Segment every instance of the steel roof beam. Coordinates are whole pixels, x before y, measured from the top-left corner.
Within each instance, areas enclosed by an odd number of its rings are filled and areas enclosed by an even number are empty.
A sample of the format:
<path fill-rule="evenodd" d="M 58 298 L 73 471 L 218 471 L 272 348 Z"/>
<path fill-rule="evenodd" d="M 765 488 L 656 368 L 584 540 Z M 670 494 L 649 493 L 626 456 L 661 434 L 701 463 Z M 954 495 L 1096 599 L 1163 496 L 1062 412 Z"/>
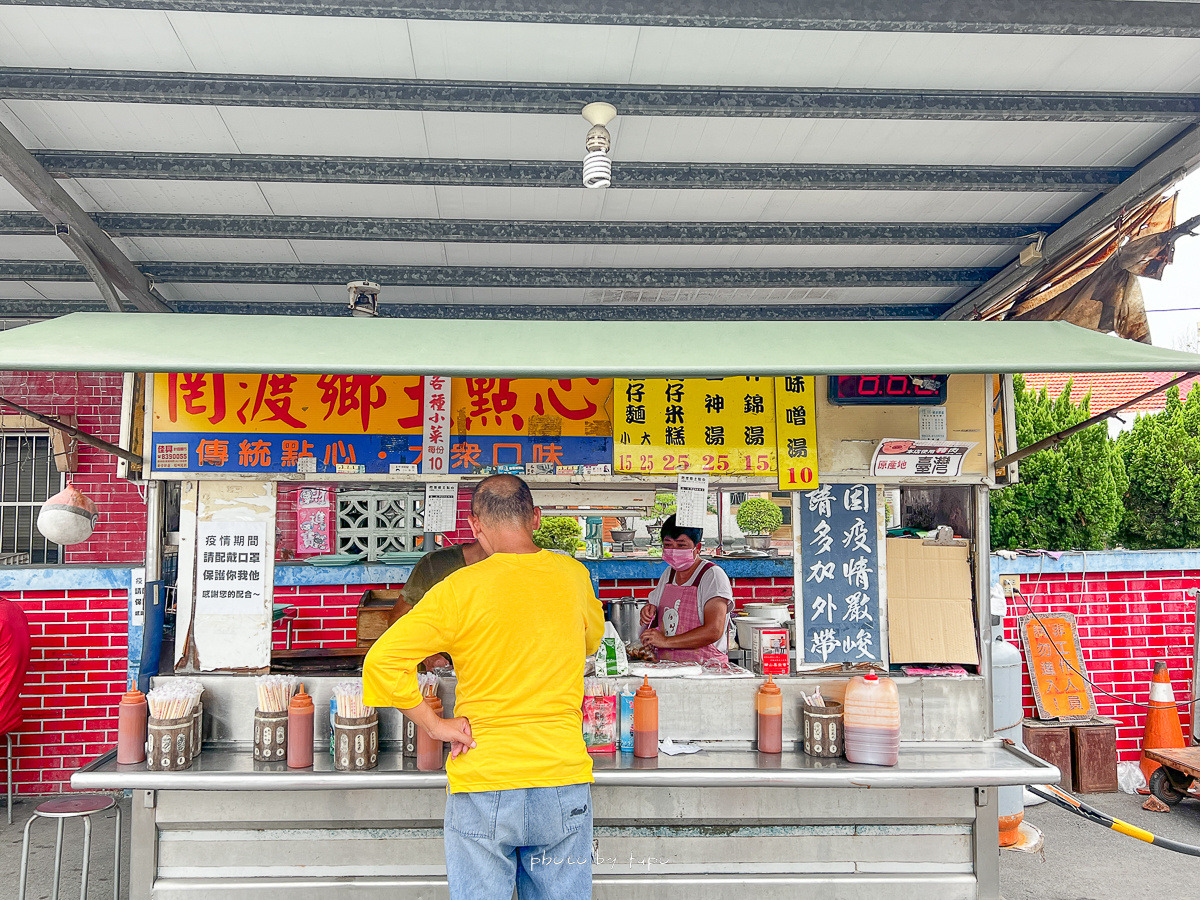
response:
<path fill-rule="evenodd" d="M 948 307 L 947 303 L 882 304 L 789 304 L 771 305 L 611 304 L 601 305 L 389 303 L 381 304 L 382 316 L 398 318 L 557 320 L 600 321 L 633 320 L 657 321 L 668 320 L 778 321 L 793 320 L 926 320 L 936 318 Z M 338 317 L 347 315 L 345 303 L 299 302 L 177 301 L 176 313 L 263 315 L 294 315 Z M 12 319 L 33 319 L 84 311 L 103 311 L 103 305 L 93 301 L 0 300 L 0 316 Z"/>
<path fill-rule="evenodd" d="M 58 235 L 82 263 L 80 268 L 93 274 L 85 277 L 96 282 L 111 309 L 114 305 L 120 310 L 119 301 L 113 291 L 114 285 L 141 311 L 170 311 L 169 307 L 155 294 L 151 283 L 116 246 L 111 240 L 38 162 L 8 129 L 0 124 L 0 173 L 46 220 L 46 233 Z"/>
<path fill-rule="evenodd" d="M 1049 232 L 1057 226 L 1047 223 L 962 223 L 820 222 L 814 223 L 600 222 L 409 219 L 381 217 L 329 217 L 132 213 L 92 213 L 93 220 L 111 236 L 136 237 L 341 240 L 491 243 L 666 245 L 914 244 L 971 245 L 1012 245 L 1022 243 L 1038 232 Z M 45 233 L 45 219 L 32 212 L 0 212 L 0 235 L 33 235 Z"/>
<path fill-rule="evenodd" d="M 8 0 L 10 4 L 24 5 L 194 11 L 232 13 L 507 22 L 547 22 L 583 24 L 805 30 L 868 31 L 1200 37 L 1200 8 L 1194 3 L 1115 0 L 947 0 L 706 0 L 672 0 L 656 3 L 599 3 L 592 0 L 529 0 L 501 3 L 489 0 L 445 0 L 414 5 L 384 0 Z"/>
<path fill-rule="evenodd" d="M 799 287 L 962 286 L 982 284 L 999 270 L 987 267 L 685 268 L 534 267 L 500 266 L 493 267 L 364 265 L 289 263 L 155 262 L 141 265 L 162 283 L 231 283 L 340 285 L 365 278 L 390 286 L 433 286 L 539 288 L 586 288 Z M 56 261 L 24 260 L 0 260 L 0 280 L 49 281 L 87 281 L 87 273 L 79 264 Z"/>
<path fill-rule="evenodd" d="M 586 103 L 599 99 L 616 105 L 622 116 L 761 117 L 1112 122 L 1157 122 L 1194 121 L 1200 118 L 1200 96 L 1187 94 L 795 88 L 510 83 L 194 73 L 23 68 L 0 68 L 0 98 L 51 101 L 87 101 L 230 106 L 405 110 L 576 115 Z"/>
<path fill-rule="evenodd" d="M 1024 267 L 1015 262 L 1004 268 L 995 276 L 955 305 L 946 313 L 945 318 L 956 319 L 970 318 L 993 301 L 1035 279 L 1044 268 L 1117 219 L 1124 211 L 1134 209 L 1152 197 L 1160 195 L 1200 165 L 1200 126 L 1193 125 L 1139 166 L 1119 187 L 1089 204 L 1048 235 L 1042 246 L 1043 262 L 1038 266 Z"/>
<path fill-rule="evenodd" d="M 50 172 L 59 177 L 183 180 L 558 187 L 582 188 L 580 162 L 549 161 L 430 159 L 343 156 L 253 155 L 56 150 L 39 150 L 33 155 Z M 1117 167 L 836 165 L 832 164 L 708 164 L 613 162 L 613 185 L 633 189 L 724 188 L 728 189 L 925 190 L 1033 192 L 1102 192 L 1118 185 L 1134 170 Z"/>

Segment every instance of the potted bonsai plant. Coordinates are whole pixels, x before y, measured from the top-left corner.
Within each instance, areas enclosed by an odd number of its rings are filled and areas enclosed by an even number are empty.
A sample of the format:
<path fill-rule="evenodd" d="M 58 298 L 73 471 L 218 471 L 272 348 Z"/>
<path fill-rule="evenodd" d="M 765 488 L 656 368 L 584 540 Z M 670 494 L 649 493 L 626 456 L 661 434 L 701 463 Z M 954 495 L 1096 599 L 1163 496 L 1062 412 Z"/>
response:
<path fill-rule="evenodd" d="M 748 498 L 739 506 L 735 521 L 739 528 L 746 536 L 746 545 L 748 549 L 766 550 L 770 548 L 770 534 L 781 526 L 783 521 L 782 510 L 768 498 Z"/>
<path fill-rule="evenodd" d="M 573 555 L 581 544 L 582 529 L 577 518 L 562 516 L 547 516 L 542 519 L 540 529 L 532 533 L 532 540 L 536 546 L 546 549 L 558 550 Z"/>

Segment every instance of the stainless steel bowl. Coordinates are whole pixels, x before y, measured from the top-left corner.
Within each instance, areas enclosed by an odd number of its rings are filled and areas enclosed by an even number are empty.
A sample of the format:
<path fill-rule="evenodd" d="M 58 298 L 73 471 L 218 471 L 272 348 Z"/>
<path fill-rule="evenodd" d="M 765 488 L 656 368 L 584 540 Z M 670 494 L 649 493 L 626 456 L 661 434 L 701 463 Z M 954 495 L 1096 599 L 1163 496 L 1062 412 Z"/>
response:
<path fill-rule="evenodd" d="M 633 644 L 637 642 L 640 630 L 639 614 L 646 601 L 633 597 L 609 600 L 607 604 L 606 618 L 613 623 L 615 629 L 620 637 L 628 644 Z"/>

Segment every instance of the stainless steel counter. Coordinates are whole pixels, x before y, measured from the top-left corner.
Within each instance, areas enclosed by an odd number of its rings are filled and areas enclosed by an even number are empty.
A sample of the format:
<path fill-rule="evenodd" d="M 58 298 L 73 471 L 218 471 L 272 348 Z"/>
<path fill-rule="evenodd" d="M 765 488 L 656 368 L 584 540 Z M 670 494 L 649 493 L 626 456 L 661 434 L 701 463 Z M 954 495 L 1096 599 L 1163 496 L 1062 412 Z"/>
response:
<path fill-rule="evenodd" d="M 748 749 L 706 748 L 697 754 L 638 759 L 627 753 L 593 756 L 595 784 L 606 786 L 870 788 L 975 787 L 1057 782 L 1059 770 L 1015 747 L 993 742 L 956 743 L 903 744 L 897 767 L 881 767 L 849 763 L 844 759 L 820 759 L 796 751 L 764 755 Z M 206 749 L 187 770 L 175 772 L 148 771 L 144 765 L 117 765 L 114 753 L 106 754 L 72 776 L 71 787 L 83 790 L 125 789 L 207 791 L 339 791 L 365 789 L 446 789 L 445 772 L 419 772 L 410 760 L 406 769 L 398 751 L 382 751 L 377 769 L 361 772 L 335 772 L 329 754 L 317 752 L 312 769 L 291 770 L 281 763 L 255 763 L 249 747 Z"/>

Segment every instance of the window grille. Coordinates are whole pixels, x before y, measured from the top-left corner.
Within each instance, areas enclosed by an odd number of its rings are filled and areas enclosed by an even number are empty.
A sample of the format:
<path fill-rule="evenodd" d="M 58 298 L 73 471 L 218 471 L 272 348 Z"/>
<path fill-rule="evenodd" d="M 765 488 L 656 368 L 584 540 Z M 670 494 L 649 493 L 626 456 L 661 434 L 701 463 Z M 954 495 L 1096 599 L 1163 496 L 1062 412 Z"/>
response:
<path fill-rule="evenodd" d="M 424 533 L 423 522 L 424 492 L 363 491 L 339 492 L 337 499 L 337 545 L 339 553 L 365 553 L 368 561 L 375 561 L 381 553 L 419 550 Z"/>
<path fill-rule="evenodd" d="M 27 562 L 34 564 L 61 562 L 61 546 L 47 540 L 36 529 L 36 516 L 42 504 L 61 489 L 62 480 L 54 464 L 50 436 L 46 434 L 6 434 L 0 440 L 0 556 L 17 559 L 28 553 Z"/>

